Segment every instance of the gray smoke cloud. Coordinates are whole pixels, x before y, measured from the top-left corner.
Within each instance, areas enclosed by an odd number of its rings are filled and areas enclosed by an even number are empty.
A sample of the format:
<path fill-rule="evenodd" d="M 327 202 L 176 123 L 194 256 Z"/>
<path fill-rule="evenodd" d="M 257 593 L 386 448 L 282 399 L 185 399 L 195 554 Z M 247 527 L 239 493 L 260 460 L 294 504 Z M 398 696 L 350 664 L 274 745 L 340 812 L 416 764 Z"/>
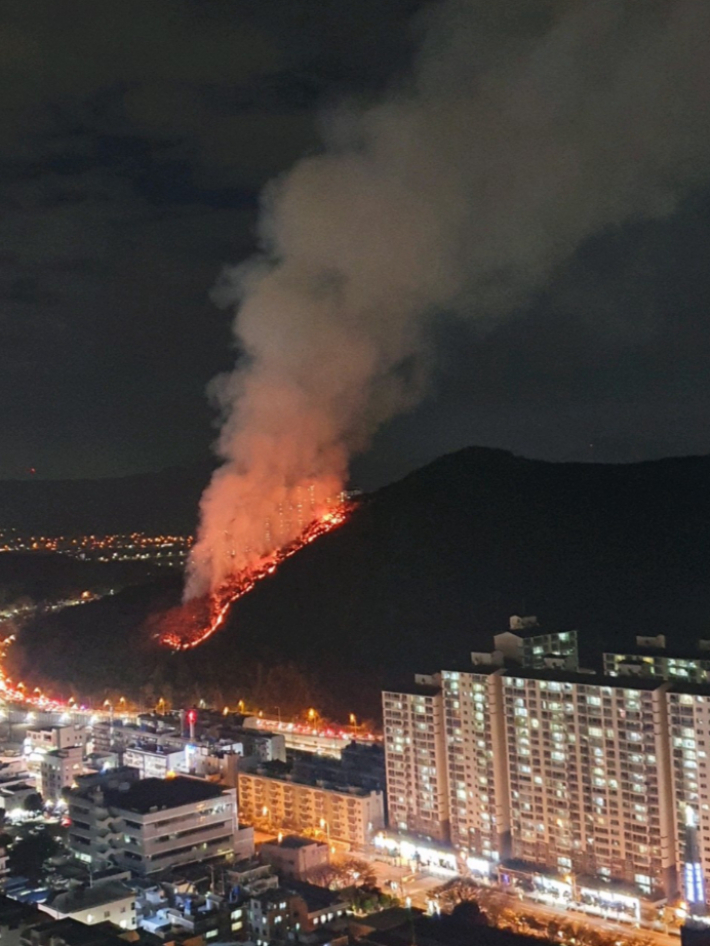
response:
<path fill-rule="evenodd" d="M 238 568 L 295 536 L 304 523 L 324 510 L 345 481 L 350 456 L 366 447 L 376 427 L 417 402 L 427 389 L 427 327 L 441 312 L 482 320 L 502 317 L 544 285 L 555 270 L 590 236 L 633 220 L 671 214 L 680 198 L 709 178 L 710 4 L 694 0 L 495 0 L 450 0 L 432 8 L 420 22 L 423 46 L 413 76 L 376 106 L 358 112 L 346 108 L 324 120 L 324 151 L 301 161 L 266 191 L 260 220 L 258 256 L 225 272 L 215 294 L 224 305 L 237 305 L 234 332 L 242 353 L 234 373 L 213 385 L 224 419 L 217 451 L 225 461 L 203 495 L 198 539 L 188 569 L 186 598 L 217 588 Z"/>

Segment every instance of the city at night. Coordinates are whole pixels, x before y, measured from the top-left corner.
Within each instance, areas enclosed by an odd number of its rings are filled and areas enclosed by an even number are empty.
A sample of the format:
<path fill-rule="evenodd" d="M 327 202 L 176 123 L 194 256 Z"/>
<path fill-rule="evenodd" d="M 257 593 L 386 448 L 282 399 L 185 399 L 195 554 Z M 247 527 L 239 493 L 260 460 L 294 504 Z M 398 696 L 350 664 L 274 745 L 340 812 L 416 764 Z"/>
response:
<path fill-rule="evenodd" d="M 707 0 L 9 0 L 0 9 L 2 251 L 0 274 L 0 946 L 710 946 L 710 15 Z"/>

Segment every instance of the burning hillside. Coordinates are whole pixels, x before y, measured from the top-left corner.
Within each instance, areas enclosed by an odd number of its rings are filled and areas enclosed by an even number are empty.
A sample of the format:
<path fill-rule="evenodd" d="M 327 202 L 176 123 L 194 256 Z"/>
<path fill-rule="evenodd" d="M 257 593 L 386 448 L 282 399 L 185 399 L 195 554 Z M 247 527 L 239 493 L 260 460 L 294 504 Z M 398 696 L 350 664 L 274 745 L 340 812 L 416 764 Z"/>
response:
<path fill-rule="evenodd" d="M 353 508 L 352 503 L 341 502 L 335 509 L 324 513 L 308 525 L 294 541 L 258 560 L 253 566 L 242 569 L 210 595 L 195 598 L 170 611 L 161 622 L 162 626 L 156 635 L 161 644 L 175 651 L 183 651 L 193 649 L 208 640 L 222 625 L 232 605 L 253 589 L 258 582 L 275 573 L 280 564 L 320 537 L 332 531 L 346 521 Z"/>

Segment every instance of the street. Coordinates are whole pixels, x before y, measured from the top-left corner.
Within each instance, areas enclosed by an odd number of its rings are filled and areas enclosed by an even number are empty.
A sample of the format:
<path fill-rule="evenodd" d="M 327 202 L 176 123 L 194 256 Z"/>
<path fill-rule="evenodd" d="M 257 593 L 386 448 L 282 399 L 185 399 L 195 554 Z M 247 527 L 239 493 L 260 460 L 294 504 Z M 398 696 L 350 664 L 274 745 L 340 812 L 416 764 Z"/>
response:
<path fill-rule="evenodd" d="M 533 914 L 542 919 L 562 919 L 588 926 L 612 935 L 635 934 L 660 946 L 679 946 L 679 937 L 644 927 L 639 930 L 630 924 L 606 919 L 602 917 L 544 903 L 529 898 L 521 899 L 514 895 L 507 895 L 505 906 L 511 910 Z M 409 898 L 412 906 L 427 911 L 430 907 L 433 892 L 456 875 L 449 872 L 435 874 L 421 870 L 414 875 L 409 867 L 400 867 L 374 858 L 370 855 L 368 859 L 376 873 L 378 886 L 387 891 L 391 891 L 403 899 Z M 492 887 L 490 892 L 496 892 L 498 888 Z"/>

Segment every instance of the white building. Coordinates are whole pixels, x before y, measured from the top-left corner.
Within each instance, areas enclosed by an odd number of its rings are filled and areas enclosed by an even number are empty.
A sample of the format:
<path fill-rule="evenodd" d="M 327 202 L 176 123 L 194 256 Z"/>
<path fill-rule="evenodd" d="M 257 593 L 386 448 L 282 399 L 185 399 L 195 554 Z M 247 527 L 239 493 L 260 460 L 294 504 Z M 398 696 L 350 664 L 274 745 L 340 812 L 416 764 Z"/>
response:
<path fill-rule="evenodd" d="M 43 755 L 40 761 L 40 767 L 37 788 L 44 801 L 55 803 L 61 798 L 63 789 L 70 787 L 74 784 L 76 776 L 82 772 L 83 768 L 82 757 L 83 751 L 81 746 L 70 746 L 65 748 L 50 750 Z"/>
<path fill-rule="evenodd" d="M 67 724 L 41 728 L 27 729 L 25 744 L 31 750 L 42 749 L 46 750 L 66 748 L 72 746 L 84 744 L 84 728 L 76 724 Z"/>
<path fill-rule="evenodd" d="M 449 795 L 442 695 L 440 686 L 433 681 L 415 684 L 408 690 L 388 691 L 383 692 L 383 715 L 389 821 L 391 829 L 414 833 L 431 840 L 446 841 L 449 835 Z"/>
<path fill-rule="evenodd" d="M 28 770 L 34 776 L 40 779 L 42 762 L 48 752 L 67 749 L 79 746 L 83 753 L 84 741 L 84 728 L 74 723 L 43 728 L 27 729 L 24 746 L 24 753 Z"/>
<path fill-rule="evenodd" d="M 136 930 L 137 922 L 135 893 L 132 889 L 119 881 L 110 880 L 87 887 L 83 886 L 59 893 L 50 902 L 42 904 L 42 909 L 56 919 L 69 918 L 88 925 L 106 922 L 110 922 L 124 930 Z"/>
<path fill-rule="evenodd" d="M 120 781 L 121 771 L 114 779 L 107 777 L 94 786 L 70 792 L 68 797 L 70 824 L 69 844 L 76 857 L 96 867 L 115 865 L 141 875 L 151 874 L 165 869 L 233 853 L 238 825 L 235 790 L 197 779 L 183 777 L 161 780 L 151 778 L 134 781 Z"/>
<path fill-rule="evenodd" d="M 169 773 L 174 774 L 180 771 L 184 771 L 185 765 L 185 749 L 169 749 L 156 745 L 152 747 L 144 747 L 132 746 L 125 749 L 123 753 L 123 764 L 138 769 L 141 778 L 154 778 L 163 779 L 167 777 Z"/>

